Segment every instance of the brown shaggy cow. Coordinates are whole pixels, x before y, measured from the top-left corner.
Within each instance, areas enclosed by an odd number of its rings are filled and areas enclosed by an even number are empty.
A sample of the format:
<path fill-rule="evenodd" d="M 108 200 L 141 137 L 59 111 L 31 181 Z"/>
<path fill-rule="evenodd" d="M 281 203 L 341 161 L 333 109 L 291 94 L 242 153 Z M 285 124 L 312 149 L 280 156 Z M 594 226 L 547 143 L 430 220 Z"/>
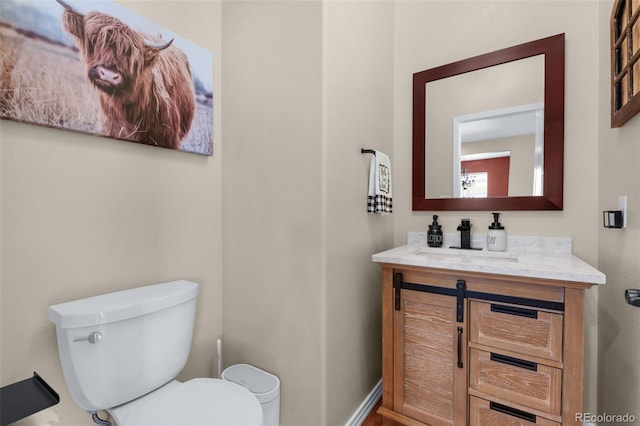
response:
<path fill-rule="evenodd" d="M 102 115 L 102 132 L 110 137 L 179 150 L 182 140 L 190 129 L 195 113 L 195 100 L 194 87 L 187 57 L 181 50 L 172 45 L 173 40 L 166 42 L 134 30 L 116 18 L 99 12 L 81 13 L 62 0 L 56 0 L 64 7 L 63 24 L 65 30 L 76 38 L 77 43 L 87 67 L 88 78 L 98 91 Z"/>

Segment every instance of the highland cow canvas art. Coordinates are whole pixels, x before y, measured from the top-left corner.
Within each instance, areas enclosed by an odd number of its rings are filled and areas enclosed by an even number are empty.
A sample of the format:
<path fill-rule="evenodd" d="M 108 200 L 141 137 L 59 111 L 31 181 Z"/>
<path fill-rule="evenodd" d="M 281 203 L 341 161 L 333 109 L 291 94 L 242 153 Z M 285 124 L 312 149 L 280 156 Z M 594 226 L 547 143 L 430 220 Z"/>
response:
<path fill-rule="evenodd" d="M 1 0 L 0 9 L 0 117 L 15 121 L 88 133 L 126 141 L 205 155 L 213 154 L 213 58 L 210 52 L 171 32 L 132 13 L 110 0 Z"/>

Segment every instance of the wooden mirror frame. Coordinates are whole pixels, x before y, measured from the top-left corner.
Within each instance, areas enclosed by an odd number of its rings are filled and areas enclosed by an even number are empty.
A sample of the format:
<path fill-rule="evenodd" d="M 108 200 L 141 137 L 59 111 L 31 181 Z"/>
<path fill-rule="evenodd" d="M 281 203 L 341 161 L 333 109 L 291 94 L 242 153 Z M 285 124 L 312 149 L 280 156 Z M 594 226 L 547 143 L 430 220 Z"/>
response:
<path fill-rule="evenodd" d="M 499 50 L 419 72 L 413 74 L 413 108 L 412 211 L 448 211 L 523 210 L 563 210 L 564 127 L 565 39 L 564 33 Z M 544 77 L 544 127 L 543 196 L 512 196 L 477 198 L 426 198 L 426 129 L 426 86 L 428 82 L 535 56 L 541 54 L 545 56 Z"/>

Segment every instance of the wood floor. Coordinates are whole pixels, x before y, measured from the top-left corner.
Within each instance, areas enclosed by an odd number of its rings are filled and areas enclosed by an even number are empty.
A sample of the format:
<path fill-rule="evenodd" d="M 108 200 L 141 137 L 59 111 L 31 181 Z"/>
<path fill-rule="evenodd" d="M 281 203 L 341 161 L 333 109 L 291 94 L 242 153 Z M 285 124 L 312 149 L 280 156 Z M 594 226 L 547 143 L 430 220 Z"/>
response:
<path fill-rule="evenodd" d="M 367 417 L 364 421 L 361 426 L 381 426 L 382 424 L 382 418 L 383 417 L 376 413 L 381 403 L 380 399 Z"/>

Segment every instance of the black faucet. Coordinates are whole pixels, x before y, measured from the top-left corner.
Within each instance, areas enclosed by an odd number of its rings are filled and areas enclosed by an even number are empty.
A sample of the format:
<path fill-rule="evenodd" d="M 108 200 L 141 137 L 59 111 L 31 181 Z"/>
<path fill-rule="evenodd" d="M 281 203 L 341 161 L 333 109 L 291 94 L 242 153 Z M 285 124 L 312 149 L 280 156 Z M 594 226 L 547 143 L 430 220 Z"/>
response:
<path fill-rule="evenodd" d="M 460 249 L 471 249 L 471 234 L 470 232 L 471 228 L 470 219 L 462 219 L 460 224 L 456 229 L 461 232 L 461 242 Z"/>

